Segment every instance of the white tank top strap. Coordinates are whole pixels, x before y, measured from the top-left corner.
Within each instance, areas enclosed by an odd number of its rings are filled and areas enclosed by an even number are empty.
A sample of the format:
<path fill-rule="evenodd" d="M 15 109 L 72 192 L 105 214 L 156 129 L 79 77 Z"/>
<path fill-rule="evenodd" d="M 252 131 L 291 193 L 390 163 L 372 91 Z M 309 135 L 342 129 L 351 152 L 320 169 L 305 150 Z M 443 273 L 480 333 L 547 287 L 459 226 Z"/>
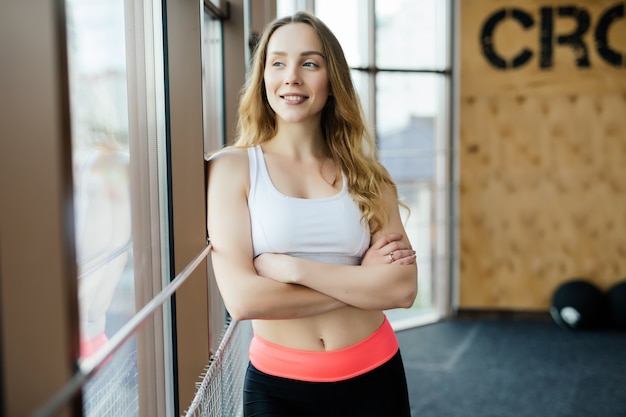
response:
<path fill-rule="evenodd" d="M 255 146 L 247 149 L 248 156 L 249 162 L 249 170 L 250 192 L 250 196 L 256 191 L 257 187 L 257 179 L 259 176 L 259 160 L 260 146 Z"/>

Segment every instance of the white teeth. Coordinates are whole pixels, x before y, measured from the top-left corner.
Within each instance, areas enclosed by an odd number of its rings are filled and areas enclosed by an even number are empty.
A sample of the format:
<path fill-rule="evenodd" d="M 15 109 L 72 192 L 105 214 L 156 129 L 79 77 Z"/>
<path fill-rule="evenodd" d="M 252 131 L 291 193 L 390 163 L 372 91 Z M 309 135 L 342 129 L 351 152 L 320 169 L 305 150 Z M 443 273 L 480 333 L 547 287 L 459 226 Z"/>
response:
<path fill-rule="evenodd" d="M 284 96 L 283 98 L 286 100 L 290 101 L 294 101 L 301 100 L 305 98 L 304 96 Z"/>

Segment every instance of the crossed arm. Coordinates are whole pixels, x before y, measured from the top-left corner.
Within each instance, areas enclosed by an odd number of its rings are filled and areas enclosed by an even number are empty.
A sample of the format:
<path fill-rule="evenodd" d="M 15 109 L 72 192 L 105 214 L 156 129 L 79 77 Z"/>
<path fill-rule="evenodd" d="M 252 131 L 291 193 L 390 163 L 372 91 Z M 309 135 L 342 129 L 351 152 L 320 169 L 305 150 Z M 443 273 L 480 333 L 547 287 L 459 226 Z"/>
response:
<path fill-rule="evenodd" d="M 212 264 L 220 292 L 231 315 L 236 319 L 285 319 L 312 316 L 349 305 L 364 309 L 385 309 L 411 306 L 417 291 L 417 271 L 414 252 L 411 248 L 403 228 L 394 195 L 389 204 L 389 221 L 384 229 L 372 238 L 374 243 L 366 253 L 361 264 L 356 266 L 328 264 L 296 258 L 279 254 L 264 254 L 253 260 L 253 256 L 248 208 L 247 204 L 248 164 L 246 152 L 233 152 L 221 155 L 209 163 L 208 205 L 207 222 L 212 244 Z M 389 255 L 392 251 L 394 260 L 392 264 Z"/>
<path fill-rule="evenodd" d="M 412 305 L 416 295 L 417 287 L 417 271 L 413 254 L 395 261 L 391 264 L 370 264 L 352 265 L 330 264 L 292 257 L 287 255 L 265 253 L 255 259 L 254 264 L 259 275 L 288 284 L 303 286 L 319 292 L 342 302 L 347 305 L 369 310 L 381 310 L 393 308 L 407 308 Z M 400 246 L 403 242 L 400 240 L 385 244 L 387 237 L 383 236 L 375 244 L 380 245 Z M 395 250 L 394 253 L 401 253 L 401 250 Z M 385 254 L 382 259 L 388 258 Z"/>

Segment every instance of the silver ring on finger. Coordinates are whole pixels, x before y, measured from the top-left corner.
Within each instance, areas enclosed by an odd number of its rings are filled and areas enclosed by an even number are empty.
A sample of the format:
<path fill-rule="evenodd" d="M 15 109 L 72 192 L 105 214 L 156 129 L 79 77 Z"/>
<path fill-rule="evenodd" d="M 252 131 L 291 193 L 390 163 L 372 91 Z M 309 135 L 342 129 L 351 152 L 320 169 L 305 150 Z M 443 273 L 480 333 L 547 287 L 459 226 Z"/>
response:
<path fill-rule="evenodd" d="M 393 263 L 395 260 L 393 253 L 393 251 L 389 253 L 388 256 L 390 260 L 390 263 Z"/>

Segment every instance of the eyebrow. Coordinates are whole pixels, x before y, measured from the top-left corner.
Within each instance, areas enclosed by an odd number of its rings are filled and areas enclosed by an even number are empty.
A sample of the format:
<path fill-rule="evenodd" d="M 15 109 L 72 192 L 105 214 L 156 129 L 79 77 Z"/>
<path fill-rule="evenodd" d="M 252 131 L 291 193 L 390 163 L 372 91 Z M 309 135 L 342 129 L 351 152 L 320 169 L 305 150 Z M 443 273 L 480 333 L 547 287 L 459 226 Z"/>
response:
<path fill-rule="evenodd" d="M 304 51 L 300 53 L 300 56 L 307 56 L 316 55 L 321 57 L 325 59 L 325 57 L 321 52 L 313 50 L 309 51 Z M 275 55 L 286 56 L 287 54 L 286 52 L 280 51 L 272 51 L 267 54 L 269 55 Z"/>

